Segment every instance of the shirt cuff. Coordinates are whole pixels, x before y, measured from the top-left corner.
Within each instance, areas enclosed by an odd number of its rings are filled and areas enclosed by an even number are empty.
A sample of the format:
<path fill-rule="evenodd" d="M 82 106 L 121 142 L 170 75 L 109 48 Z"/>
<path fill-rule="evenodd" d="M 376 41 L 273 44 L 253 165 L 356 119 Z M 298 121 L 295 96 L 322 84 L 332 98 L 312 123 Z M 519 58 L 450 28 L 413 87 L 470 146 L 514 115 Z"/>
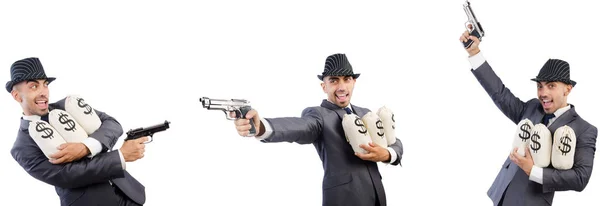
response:
<path fill-rule="evenodd" d="M 121 161 L 121 165 L 124 171 L 125 169 L 126 171 L 126 163 L 123 155 L 120 149 L 116 151 L 120 154 L 119 155 Z"/>
<path fill-rule="evenodd" d="M 469 57 L 469 61 L 473 69 L 476 69 L 480 67 L 486 61 L 482 54 L 481 50 L 479 53 L 473 56 Z"/>
<path fill-rule="evenodd" d="M 101 152 L 102 148 L 102 147 L 101 143 L 97 140 L 91 137 L 89 137 L 85 139 L 81 142 L 90 150 L 90 154 L 87 157 L 91 158 Z"/>
<path fill-rule="evenodd" d="M 533 165 L 533 166 L 530 173 L 529 180 L 536 182 L 540 184 L 543 184 L 543 168 L 541 168 L 537 166 Z"/>
<path fill-rule="evenodd" d="M 397 156 L 398 156 L 393 148 L 389 147 L 387 147 L 388 152 L 389 150 L 390 156 L 390 162 L 384 163 L 386 164 L 390 164 L 396 161 L 397 160 Z"/>
<path fill-rule="evenodd" d="M 259 119 L 261 119 L 261 123 L 264 127 L 265 128 L 265 132 L 260 136 L 257 135 L 255 138 L 259 140 L 263 140 L 269 138 L 273 131 L 269 123 L 266 119 L 262 118 Z"/>

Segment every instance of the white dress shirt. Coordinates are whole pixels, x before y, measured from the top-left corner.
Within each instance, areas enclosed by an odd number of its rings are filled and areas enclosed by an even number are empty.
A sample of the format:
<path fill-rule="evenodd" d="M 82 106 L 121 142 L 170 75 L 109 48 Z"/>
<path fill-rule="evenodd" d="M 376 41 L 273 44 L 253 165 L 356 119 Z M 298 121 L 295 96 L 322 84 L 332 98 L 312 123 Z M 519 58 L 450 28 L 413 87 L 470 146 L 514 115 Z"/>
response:
<path fill-rule="evenodd" d="M 86 157 L 91 158 L 92 158 L 96 155 L 101 152 L 102 148 L 102 146 L 100 142 L 94 138 L 88 137 L 82 143 L 90 150 L 90 154 Z M 24 114 L 23 119 L 31 121 L 40 120 L 41 118 L 40 116 L 36 115 L 25 115 Z M 118 152 L 120 157 L 122 167 L 125 171 L 126 166 L 124 158 L 122 153 L 119 148 Z"/>
<path fill-rule="evenodd" d="M 273 132 L 272 128 L 268 122 L 263 118 L 261 118 L 261 124 L 263 124 L 265 128 L 265 132 L 260 136 L 257 135 L 255 138 L 259 140 L 268 139 L 272 133 Z M 395 162 L 397 159 L 397 155 L 394 149 L 390 147 L 387 147 L 387 149 L 390 155 L 390 162 L 384 162 L 385 164 L 389 164 Z M 346 107 L 348 108 L 352 111 L 353 111 L 350 105 L 350 104 Z"/>
<path fill-rule="evenodd" d="M 543 184 L 543 168 L 541 168 L 535 165 L 533 165 L 533 166 L 530 173 L 529 179 L 536 182 L 540 184 Z M 563 107 L 554 112 L 555 117 L 551 118 L 548 123 L 548 127 L 561 115 L 563 114 L 571 108 L 570 105 L 566 105 L 568 106 Z"/>
<path fill-rule="evenodd" d="M 530 172 L 529 179 L 530 180 L 539 183 L 539 184 L 543 184 L 543 168 L 541 168 L 535 165 L 534 164 Z M 469 61 L 473 69 L 476 69 L 480 67 L 486 61 L 482 54 L 481 50 L 479 53 L 470 57 L 469 56 Z M 570 105 L 566 104 L 568 105 L 559 109 L 554 113 L 555 117 L 549 119 L 548 127 L 561 115 L 563 114 L 571 108 Z"/>

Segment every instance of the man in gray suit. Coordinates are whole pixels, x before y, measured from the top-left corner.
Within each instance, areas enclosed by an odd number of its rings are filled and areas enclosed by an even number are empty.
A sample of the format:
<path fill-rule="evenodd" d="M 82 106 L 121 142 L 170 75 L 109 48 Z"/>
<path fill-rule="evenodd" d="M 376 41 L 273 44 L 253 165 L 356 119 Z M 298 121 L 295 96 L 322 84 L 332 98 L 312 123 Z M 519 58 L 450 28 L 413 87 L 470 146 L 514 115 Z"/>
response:
<path fill-rule="evenodd" d="M 256 111 L 252 110 L 248 112 L 245 119 L 239 119 L 235 121 L 236 128 L 241 136 L 247 136 L 250 128 L 249 119 L 253 120 L 257 130 L 257 138 L 264 142 L 295 142 L 299 144 L 313 144 L 317 151 L 323 164 L 324 174 L 322 189 L 323 205 L 357 206 L 386 205 L 386 198 L 381 176 L 378 170 L 377 162 L 382 162 L 393 165 L 399 165 L 403 154 L 403 147 L 401 141 L 396 138 L 396 143 L 386 148 L 381 147 L 375 144 L 361 145 L 369 154 L 355 154 L 346 139 L 342 124 L 344 114 L 352 112 L 361 117 L 371 110 L 350 104 L 354 83 L 360 74 L 354 74 L 351 66 L 345 54 L 334 54 L 327 57 L 324 72 L 317 77 L 324 82 L 320 83 L 327 96 L 327 100 L 323 100 L 320 106 L 305 108 L 300 117 L 268 118 L 261 119 Z"/>
<path fill-rule="evenodd" d="M 542 68 L 537 77 L 532 80 L 537 82 L 537 91 L 538 97 L 525 102 L 516 97 L 505 86 L 482 55 L 478 47 L 480 40 L 466 32 L 460 37 L 460 42 L 466 42 L 468 38 L 475 42 L 467 50 L 472 67 L 472 72 L 499 109 L 511 120 L 516 124 L 527 117 L 533 124 L 544 123 L 552 133 L 561 126 L 567 125 L 573 129 L 577 139 L 574 160 L 574 164 L 570 170 L 558 170 L 550 166 L 543 168 L 535 166 L 528 148 L 525 157 L 518 155 L 516 148 L 507 158 L 500 171 L 487 193 L 495 205 L 525 206 L 544 205 L 551 205 L 555 191 L 566 191 L 570 190 L 581 191 L 585 188 L 591 176 L 596 146 L 597 128 L 586 121 L 578 115 L 573 104 L 568 103 L 567 98 L 576 82 L 570 79 L 570 68 L 567 62 L 557 59 L 550 59 Z"/>
<path fill-rule="evenodd" d="M 148 141 L 147 137 L 126 141 L 119 150 L 109 151 L 115 144 L 123 132 L 121 125 L 112 117 L 102 112 L 95 110 L 101 121 L 101 126 L 82 143 L 67 143 L 60 146 L 58 152 L 47 158 L 28 133 L 29 122 L 40 119 L 48 122 L 48 114 L 51 109 L 65 109 L 65 99 L 49 104 L 49 93 L 48 84 L 56 79 L 52 77 L 47 77 L 38 58 L 26 58 L 15 62 L 11 67 L 11 80 L 6 83 L 7 90 L 23 109 L 23 115 L 14 145 L 11 151 L 12 156 L 23 168 L 31 176 L 41 181 L 54 186 L 62 205 L 81 206 L 112 206 L 119 205 L 126 206 L 143 205 L 145 201 L 145 188 L 125 170 L 125 162 L 132 162 L 143 157 L 144 149 L 143 141 Z"/>

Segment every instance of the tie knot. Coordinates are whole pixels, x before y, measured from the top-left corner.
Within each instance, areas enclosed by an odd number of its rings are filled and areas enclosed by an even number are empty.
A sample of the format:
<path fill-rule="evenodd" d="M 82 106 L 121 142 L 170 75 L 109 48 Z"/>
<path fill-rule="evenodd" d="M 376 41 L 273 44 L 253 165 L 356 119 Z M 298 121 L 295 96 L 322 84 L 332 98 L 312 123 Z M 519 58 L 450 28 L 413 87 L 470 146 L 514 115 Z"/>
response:
<path fill-rule="evenodd" d="M 346 107 L 344 109 L 347 113 L 348 114 L 352 114 L 352 110 L 350 108 Z"/>
<path fill-rule="evenodd" d="M 49 123 L 49 119 L 48 114 L 41 116 L 41 120 L 42 120 Z"/>
<path fill-rule="evenodd" d="M 542 122 L 544 125 L 548 125 L 550 119 L 554 118 L 555 116 L 553 113 L 551 114 L 545 114 L 543 118 Z"/>

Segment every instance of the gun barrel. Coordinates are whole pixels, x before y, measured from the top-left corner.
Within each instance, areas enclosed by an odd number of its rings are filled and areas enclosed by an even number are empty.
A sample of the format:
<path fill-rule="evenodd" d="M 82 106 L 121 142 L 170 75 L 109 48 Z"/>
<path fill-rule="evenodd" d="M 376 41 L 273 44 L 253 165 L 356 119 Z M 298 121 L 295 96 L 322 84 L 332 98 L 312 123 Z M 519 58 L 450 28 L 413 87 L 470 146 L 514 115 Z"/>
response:
<path fill-rule="evenodd" d="M 228 110 L 232 107 L 236 107 L 237 108 L 249 105 L 249 101 L 241 99 L 231 99 L 227 100 L 223 99 L 211 99 L 207 97 L 203 97 L 199 100 L 202 102 L 204 108 L 218 110 Z"/>
<path fill-rule="evenodd" d="M 147 127 L 142 127 L 128 131 L 127 133 L 128 137 L 128 139 L 136 139 L 140 137 L 145 136 L 151 135 L 155 133 L 163 131 L 169 128 L 170 121 L 165 120 L 165 122 L 160 124 L 154 125 Z"/>
<path fill-rule="evenodd" d="M 150 131 L 153 133 L 158 131 L 162 131 L 168 129 L 169 127 L 170 122 L 168 121 L 166 121 L 163 123 L 151 126 L 144 128 L 145 130 Z"/>
<path fill-rule="evenodd" d="M 470 21 L 474 21 L 471 23 L 476 23 L 477 21 L 476 16 L 475 18 L 474 12 L 473 12 L 469 2 L 467 0 L 466 2 L 463 6 L 464 9 L 466 14 L 467 14 L 467 16 L 469 20 Z"/>

